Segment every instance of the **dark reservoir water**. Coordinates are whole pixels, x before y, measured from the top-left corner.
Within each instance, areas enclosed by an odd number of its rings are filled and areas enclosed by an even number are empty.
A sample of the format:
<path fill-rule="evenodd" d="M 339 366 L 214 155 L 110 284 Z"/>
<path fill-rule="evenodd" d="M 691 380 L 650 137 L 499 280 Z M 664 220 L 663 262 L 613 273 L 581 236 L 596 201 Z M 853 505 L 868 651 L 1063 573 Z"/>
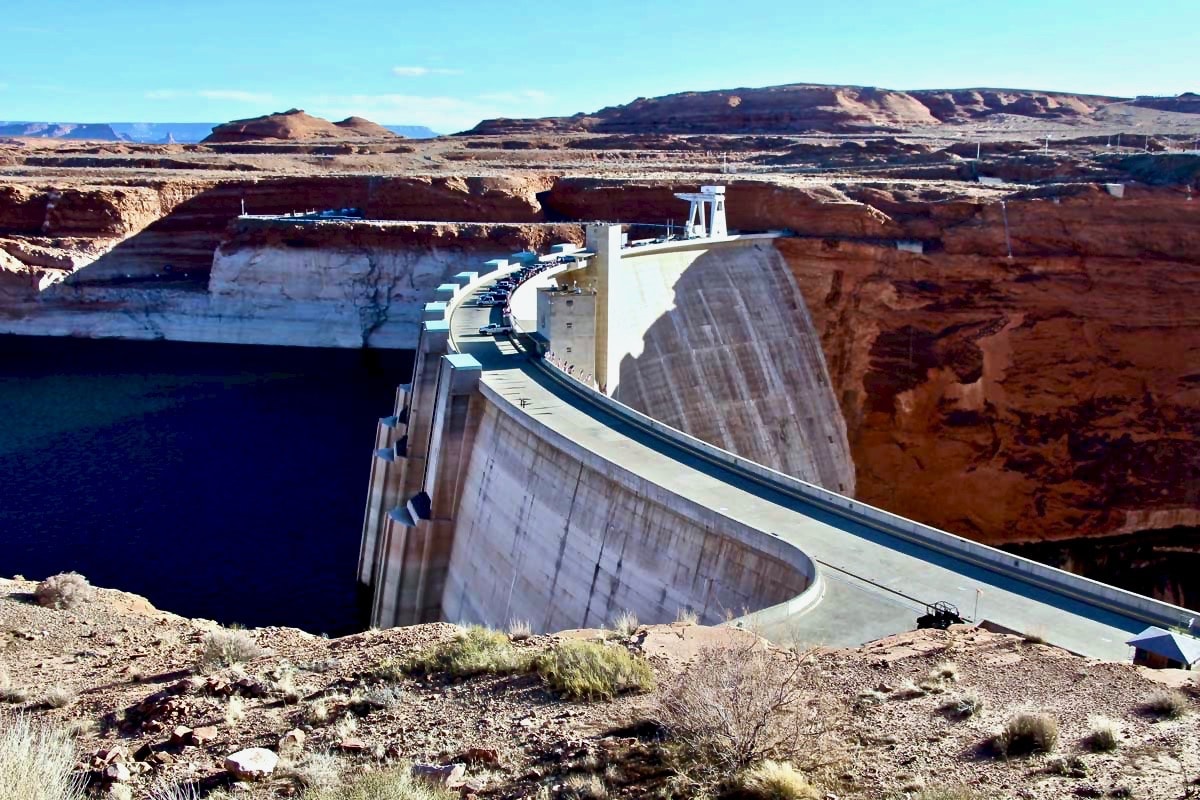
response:
<path fill-rule="evenodd" d="M 411 353 L 0 336 L 0 575 L 38 578 L 73 569 L 96 584 L 136 592 L 170 612 L 251 626 L 284 625 L 335 635 L 362 627 L 355 582 L 355 568 L 376 420 L 390 413 L 396 384 L 408 379 Z"/>

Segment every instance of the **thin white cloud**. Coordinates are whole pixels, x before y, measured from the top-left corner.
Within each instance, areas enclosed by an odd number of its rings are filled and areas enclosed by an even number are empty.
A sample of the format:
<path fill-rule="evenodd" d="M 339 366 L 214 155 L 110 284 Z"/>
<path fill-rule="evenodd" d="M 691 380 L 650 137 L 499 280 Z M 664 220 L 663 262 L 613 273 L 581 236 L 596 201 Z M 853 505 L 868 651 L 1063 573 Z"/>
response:
<path fill-rule="evenodd" d="M 429 75 L 457 75 L 462 74 L 462 70 L 456 69 L 443 68 L 419 66 L 396 66 L 391 70 L 394 75 L 401 77 L 421 77 Z"/>
<path fill-rule="evenodd" d="M 273 94 L 233 90 L 211 89 L 194 91 L 188 90 L 161 89 L 144 92 L 144 98 L 151 100 L 169 100 L 187 98 L 199 98 L 209 100 L 237 102 L 241 103 L 264 104 L 275 102 Z"/>

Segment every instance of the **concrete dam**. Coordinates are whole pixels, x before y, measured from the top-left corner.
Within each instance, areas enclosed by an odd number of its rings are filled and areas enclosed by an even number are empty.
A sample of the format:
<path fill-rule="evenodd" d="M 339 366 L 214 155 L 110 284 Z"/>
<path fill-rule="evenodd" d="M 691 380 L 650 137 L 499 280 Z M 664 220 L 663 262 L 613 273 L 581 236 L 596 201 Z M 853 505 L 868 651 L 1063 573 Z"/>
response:
<path fill-rule="evenodd" d="M 425 304 L 413 377 L 398 389 L 394 413 L 379 423 L 357 577 L 372 596 L 371 624 L 389 626 L 444 619 L 497 625 L 521 618 L 541 630 L 602 626 L 627 609 L 644 621 L 666 621 L 689 609 L 708 624 L 734 619 L 774 638 L 847 646 L 910 628 L 934 601 L 953 602 L 964 617 L 1038 635 L 1079 653 L 1116 660 L 1128 655 L 1124 641 L 1148 624 L 1185 625 L 1192 612 L 995 550 L 852 500 L 855 477 L 845 429 L 805 300 L 775 248 L 778 234 L 730 235 L 721 231 L 679 240 L 626 243 L 619 226 L 591 225 L 584 248 L 568 243 L 541 257 L 533 253 L 467 264 Z M 483 300 L 501 282 L 512 283 L 510 334 L 501 307 Z M 479 333 L 488 324 L 502 324 L 500 335 Z"/>

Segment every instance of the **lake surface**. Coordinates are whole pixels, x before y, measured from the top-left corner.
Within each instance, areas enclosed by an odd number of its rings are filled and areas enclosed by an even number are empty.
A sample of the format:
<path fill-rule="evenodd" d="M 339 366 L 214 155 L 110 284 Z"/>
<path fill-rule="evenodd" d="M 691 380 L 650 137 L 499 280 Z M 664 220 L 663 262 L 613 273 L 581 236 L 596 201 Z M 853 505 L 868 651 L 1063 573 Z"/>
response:
<path fill-rule="evenodd" d="M 396 384 L 408 380 L 411 352 L 344 350 L 0 336 L 0 575 L 36 578 L 74 569 L 97 585 L 139 593 L 164 610 L 250 626 L 283 625 L 336 635 L 361 628 L 364 620 L 356 593 L 355 570 L 377 418 L 391 414 Z"/>

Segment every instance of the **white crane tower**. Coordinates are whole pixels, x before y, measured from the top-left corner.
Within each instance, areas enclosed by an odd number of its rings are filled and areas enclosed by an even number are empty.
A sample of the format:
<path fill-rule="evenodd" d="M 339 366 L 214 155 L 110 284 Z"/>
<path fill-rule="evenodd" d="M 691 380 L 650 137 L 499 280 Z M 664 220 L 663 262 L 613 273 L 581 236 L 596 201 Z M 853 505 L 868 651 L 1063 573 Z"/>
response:
<path fill-rule="evenodd" d="M 703 238 L 722 237 L 728 235 L 725 208 L 725 186 L 700 186 L 700 193 L 676 193 L 675 197 L 690 202 L 689 218 L 685 231 L 685 238 Z M 710 223 L 706 224 L 706 206 L 711 206 L 707 215 Z"/>

